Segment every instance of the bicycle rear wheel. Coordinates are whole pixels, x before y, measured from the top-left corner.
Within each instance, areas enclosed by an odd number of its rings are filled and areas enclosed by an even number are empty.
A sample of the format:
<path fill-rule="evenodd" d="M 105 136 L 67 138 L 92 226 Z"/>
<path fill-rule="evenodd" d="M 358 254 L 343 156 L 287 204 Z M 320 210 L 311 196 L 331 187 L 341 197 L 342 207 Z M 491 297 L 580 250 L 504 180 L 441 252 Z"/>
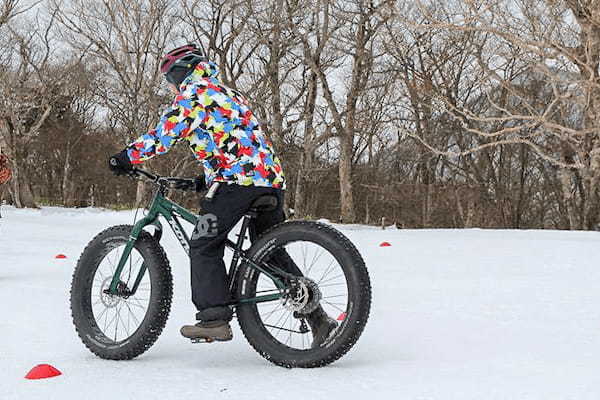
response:
<path fill-rule="evenodd" d="M 71 290 L 71 306 L 73 322 L 80 338 L 88 349 L 101 358 L 117 360 L 132 359 L 149 349 L 157 339 L 165 325 L 170 311 L 172 295 L 172 278 L 169 264 L 163 249 L 148 232 L 142 232 L 137 240 L 121 274 L 118 287 L 119 295 L 112 295 L 105 292 L 109 287 L 121 255 L 132 229 L 129 224 L 109 228 L 97 235 L 88 245 L 83 252 L 74 271 Z M 138 276 L 138 271 L 146 269 L 135 294 L 130 293 Z"/>
<path fill-rule="evenodd" d="M 246 338 L 256 351 L 269 361 L 284 367 L 320 367 L 333 362 L 348 352 L 358 340 L 366 324 L 370 312 L 371 296 L 370 280 L 363 259 L 352 243 L 338 231 L 330 226 L 313 222 L 295 221 L 281 224 L 265 234 L 251 247 L 247 256 L 258 264 L 264 263 L 279 267 L 293 263 L 297 278 L 293 280 L 287 294 L 281 300 L 262 303 L 243 303 L 237 307 L 237 315 L 240 326 Z M 239 300 L 277 292 L 277 288 L 268 276 L 244 263 L 239 269 L 236 278 L 236 295 Z M 324 342 L 315 347 L 310 316 L 319 308 L 331 318 L 338 321 L 338 325 Z"/>

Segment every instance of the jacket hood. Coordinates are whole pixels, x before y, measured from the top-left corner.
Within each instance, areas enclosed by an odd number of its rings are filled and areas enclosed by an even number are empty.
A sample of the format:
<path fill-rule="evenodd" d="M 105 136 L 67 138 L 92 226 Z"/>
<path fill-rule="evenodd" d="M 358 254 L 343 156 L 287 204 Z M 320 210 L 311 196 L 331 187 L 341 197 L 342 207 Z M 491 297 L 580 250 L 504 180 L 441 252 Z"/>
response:
<path fill-rule="evenodd" d="M 216 77 L 219 73 L 217 66 L 214 62 L 210 61 L 200 61 L 196 66 L 191 74 L 185 78 L 182 84 L 185 85 L 199 80 Z"/>

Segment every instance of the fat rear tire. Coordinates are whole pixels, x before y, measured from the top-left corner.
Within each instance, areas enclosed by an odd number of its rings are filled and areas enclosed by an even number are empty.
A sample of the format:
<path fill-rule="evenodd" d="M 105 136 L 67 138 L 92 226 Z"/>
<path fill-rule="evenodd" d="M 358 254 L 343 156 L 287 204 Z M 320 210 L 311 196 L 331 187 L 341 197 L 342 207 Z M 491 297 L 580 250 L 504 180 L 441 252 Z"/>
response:
<path fill-rule="evenodd" d="M 237 306 L 237 316 L 242 332 L 252 347 L 263 357 L 274 364 L 288 368 L 311 368 L 325 366 L 339 359 L 353 347 L 363 332 L 369 316 L 371 301 L 371 288 L 368 272 L 360 254 L 353 244 L 342 234 L 331 226 L 315 222 L 301 221 L 291 221 L 278 225 L 258 239 L 249 250 L 248 257 L 258 263 L 269 258 L 270 254 L 287 243 L 298 241 L 308 241 L 318 244 L 328 250 L 343 268 L 348 288 L 348 312 L 335 337 L 325 346 L 314 349 L 301 350 L 289 347 L 273 338 L 263 324 L 256 305 L 250 302 Z M 254 297 L 259 272 L 243 263 L 238 270 L 236 277 L 236 298 Z"/>

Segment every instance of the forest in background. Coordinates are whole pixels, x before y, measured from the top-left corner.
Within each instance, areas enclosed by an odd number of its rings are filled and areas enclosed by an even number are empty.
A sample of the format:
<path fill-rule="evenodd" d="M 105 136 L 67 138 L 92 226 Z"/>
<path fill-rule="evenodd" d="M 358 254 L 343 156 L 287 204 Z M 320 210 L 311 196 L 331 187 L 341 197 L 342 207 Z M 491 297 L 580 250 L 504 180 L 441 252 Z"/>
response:
<path fill-rule="evenodd" d="M 132 0 L 0 0 L 0 151 L 9 157 L 13 179 L 0 187 L 0 199 L 21 208 L 48 205 L 114 207 L 133 207 L 149 200 L 151 187 L 130 179 L 111 176 L 106 159 L 156 123 L 162 110 L 171 100 L 157 65 L 161 55 L 172 48 L 190 42 L 198 43 L 219 68 L 222 82 L 246 94 L 283 163 L 288 185 L 286 201 L 296 218 L 326 218 L 347 223 L 395 224 L 400 227 L 464 227 L 594 229 L 600 221 L 600 3 L 596 0 L 415 0 Z M 168 154 L 149 161 L 145 167 L 163 175 L 193 176 L 201 172 L 190 151 L 182 143 Z M 172 198 L 188 206 L 197 206 L 198 197 L 174 192 Z"/>

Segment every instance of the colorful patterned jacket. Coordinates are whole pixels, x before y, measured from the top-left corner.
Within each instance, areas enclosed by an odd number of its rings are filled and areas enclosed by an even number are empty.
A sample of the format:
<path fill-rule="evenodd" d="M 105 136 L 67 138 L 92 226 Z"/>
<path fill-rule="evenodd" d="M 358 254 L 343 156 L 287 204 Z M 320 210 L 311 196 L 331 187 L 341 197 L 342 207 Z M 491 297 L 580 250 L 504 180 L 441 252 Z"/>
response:
<path fill-rule="evenodd" d="M 192 73 L 182 82 L 179 93 L 168 110 L 163 114 L 156 128 L 141 136 L 128 146 L 127 152 L 132 164 L 139 164 L 157 155 L 164 154 L 177 142 L 183 139 L 187 140 L 194 155 L 204 165 L 204 174 L 208 186 L 214 181 L 235 183 L 240 185 L 270 187 L 285 189 L 285 181 L 280 161 L 274 154 L 272 145 L 261 129 L 257 120 L 250 109 L 247 100 L 238 92 L 223 85 L 217 78 L 218 70 L 213 62 L 200 62 Z"/>

